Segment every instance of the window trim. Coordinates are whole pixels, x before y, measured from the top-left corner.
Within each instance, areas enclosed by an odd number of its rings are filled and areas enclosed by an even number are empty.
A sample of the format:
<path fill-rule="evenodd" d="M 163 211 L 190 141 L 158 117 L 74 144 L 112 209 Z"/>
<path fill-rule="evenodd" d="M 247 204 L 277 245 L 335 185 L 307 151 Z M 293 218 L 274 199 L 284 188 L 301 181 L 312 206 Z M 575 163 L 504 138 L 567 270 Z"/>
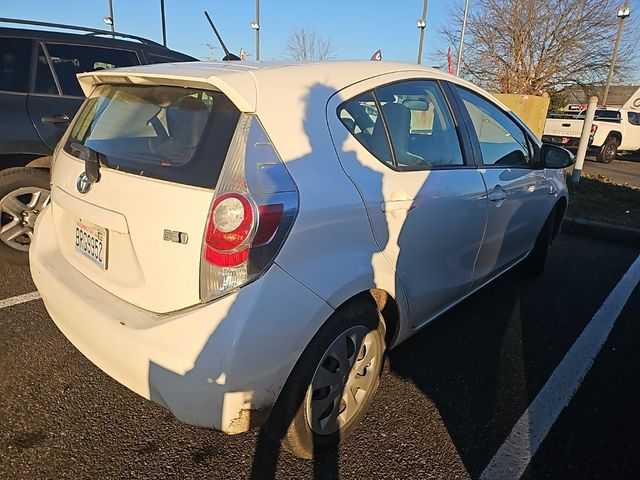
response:
<path fill-rule="evenodd" d="M 532 144 L 538 144 L 538 142 L 534 141 L 531 134 L 526 127 L 524 129 L 521 120 L 511 111 L 505 110 L 488 97 L 482 94 L 455 82 L 452 93 L 456 98 L 458 103 L 461 108 L 461 114 L 467 126 L 467 130 L 471 138 L 471 141 L 474 145 L 474 152 L 476 155 L 478 168 L 489 169 L 499 169 L 514 168 L 526 170 L 540 170 L 544 167 L 535 164 L 535 151 Z M 526 147 L 529 154 L 531 163 L 525 166 L 517 165 L 505 165 L 485 164 L 483 158 L 479 140 L 469 112 L 464 105 L 464 101 L 457 89 L 463 89 L 479 97 L 487 102 L 505 115 L 520 130 L 523 135 L 527 145 Z"/>
<path fill-rule="evenodd" d="M 464 132 L 457 116 L 457 108 L 451 98 L 447 87 L 448 81 L 427 77 L 410 77 L 381 84 L 353 96 L 337 105 L 335 113 L 341 125 L 346 129 L 348 134 L 354 138 L 377 160 L 388 168 L 398 173 L 407 172 L 466 169 L 473 169 L 478 168 L 470 139 L 468 137 L 468 132 Z M 377 94 L 377 90 L 393 85 L 412 82 L 432 82 L 440 91 L 447 107 L 454 126 L 463 161 L 463 165 L 409 166 L 398 167 L 392 142 L 387 124 L 387 120 L 383 113 Z M 390 151 L 392 163 L 391 165 L 381 159 L 353 134 L 340 119 L 340 112 L 344 107 L 344 105 L 365 94 L 371 94 L 374 98 L 379 115 L 381 116 L 387 139 L 387 144 Z"/>

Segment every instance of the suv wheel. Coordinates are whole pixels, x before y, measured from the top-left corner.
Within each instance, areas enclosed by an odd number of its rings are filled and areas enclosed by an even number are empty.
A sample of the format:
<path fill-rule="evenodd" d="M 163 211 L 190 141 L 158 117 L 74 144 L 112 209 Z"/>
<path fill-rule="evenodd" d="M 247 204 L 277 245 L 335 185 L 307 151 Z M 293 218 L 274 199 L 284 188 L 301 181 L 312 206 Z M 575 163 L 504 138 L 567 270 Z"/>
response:
<path fill-rule="evenodd" d="M 50 202 L 50 183 L 48 170 L 29 168 L 12 168 L 0 172 L 0 261 L 18 264 L 28 264 L 28 250 L 33 237 L 33 228 L 38 214 Z"/>
<path fill-rule="evenodd" d="M 596 155 L 597 161 L 601 163 L 611 163 L 616 157 L 619 144 L 618 140 L 614 137 L 609 137 L 602 146 Z"/>
<path fill-rule="evenodd" d="M 355 302 L 337 310 L 315 336 L 300 358 L 283 389 L 266 425 L 267 432 L 278 442 L 282 441 L 285 447 L 301 458 L 311 459 L 338 447 L 365 414 L 378 387 L 384 361 L 385 349 L 385 328 L 382 317 L 374 303 L 367 302 Z"/>

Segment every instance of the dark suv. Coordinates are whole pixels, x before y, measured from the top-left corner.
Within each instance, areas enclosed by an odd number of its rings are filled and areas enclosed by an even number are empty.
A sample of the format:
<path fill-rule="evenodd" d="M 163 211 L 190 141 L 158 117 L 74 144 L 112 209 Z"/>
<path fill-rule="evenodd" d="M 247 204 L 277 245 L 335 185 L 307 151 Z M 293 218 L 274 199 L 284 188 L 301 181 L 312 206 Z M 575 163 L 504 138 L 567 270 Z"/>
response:
<path fill-rule="evenodd" d="M 18 23 L 81 30 L 83 34 L 0 27 L 0 261 L 15 263 L 26 263 L 35 220 L 38 213 L 49 201 L 49 169 L 53 150 L 84 99 L 76 74 L 95 70 L 143 64 L 190 61 L 197 59 L 168 49 L 159 44 L 140 37 L 101 30 L 0 18 L 2 23 Z"/>

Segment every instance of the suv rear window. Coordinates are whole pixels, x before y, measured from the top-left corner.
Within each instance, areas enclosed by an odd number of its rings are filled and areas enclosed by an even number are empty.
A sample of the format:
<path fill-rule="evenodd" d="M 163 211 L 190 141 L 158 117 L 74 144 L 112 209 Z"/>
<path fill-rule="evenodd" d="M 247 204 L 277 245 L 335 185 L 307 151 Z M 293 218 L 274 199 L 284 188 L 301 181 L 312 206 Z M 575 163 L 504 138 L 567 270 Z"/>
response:
<path fill-rule="evenodd" d="M 102 85 L 97 87 L 85 102 L 76 119 L 64 148 L 67 153 L 78 156 L 78 152 L 70 147 L 74 143 L 79 143 L 103 155 L 106 160 L 107 167 L 149 177 L 213 189 L 215 185 L 240 115 L 239 111 L 225 95 L 219 92 L 190 88 L 159 86 Z"/>

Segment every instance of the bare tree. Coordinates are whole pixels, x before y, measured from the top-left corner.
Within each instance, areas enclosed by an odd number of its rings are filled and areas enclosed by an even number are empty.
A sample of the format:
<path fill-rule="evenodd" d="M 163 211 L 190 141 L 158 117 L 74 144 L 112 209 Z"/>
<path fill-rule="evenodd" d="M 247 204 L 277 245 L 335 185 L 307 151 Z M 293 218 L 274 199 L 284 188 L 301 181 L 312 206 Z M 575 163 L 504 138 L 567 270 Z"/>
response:
<path fill-rule="evenodd" d="M 503 93 L 540 94 L 575 85 L 587 85 L 602 84 L 606 78 L 618 25 L 616 14 L 620 2 L 616 0 L 476 0 L 468 18 L 461 69 L 462 75 L 486 87 Z M 616 77 L 619 81 L 629 79 L 636 65 L 640 42 L 640 24 L 631 17 L 626 20 L 623 38 L 616 66 Z M 455 5 L 450 12 L 449 19 L 453 27 L 440 30 L 452 46 L 459 44 L 462 9 L 460 5 Z"/>
<path fill-rule="evenodd" d="M 285 46 L 285 50 L 289 56 L 295 60 L 302 61 L 321 61 L 333 58 L 335 54 L 335 49 L 331 41 L 330 37 L 322 37 L 313 30 L 303 27 L 295 30 L 291 33 Z"/>

